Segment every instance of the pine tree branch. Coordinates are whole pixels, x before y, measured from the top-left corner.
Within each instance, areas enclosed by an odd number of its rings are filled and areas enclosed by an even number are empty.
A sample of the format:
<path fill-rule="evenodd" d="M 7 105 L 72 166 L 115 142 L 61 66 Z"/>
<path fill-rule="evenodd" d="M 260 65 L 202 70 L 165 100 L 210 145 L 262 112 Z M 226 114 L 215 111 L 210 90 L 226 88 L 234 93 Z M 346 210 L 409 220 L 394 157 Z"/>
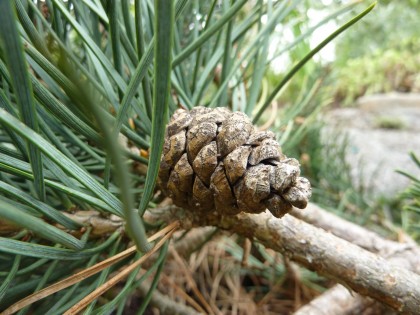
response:
<path fill-rule="evenodd" d="M 73 231 L 72 233 L 78 236 L 84 232 L 85 228 L 91 228 L 90 237 L 93 238 L 97 237 L 101 237 L 105 235 L 113 233 L 115 230 L 119 229 L 123 230 L 124 226 L 124 220 L 116 215 L 111 215 L 105 218 L 100 212 L 93 210 L 89 210 L 85 211 L 79 211 L 72 213 L 68 213 L 64 212 L 65 215 L 73 220 L 78 223 L 82 224 L 85 227 L 81 230 L 77 231 Z M 22 228 L 7 221 L 0 219 L 0 236 L 7 236 L 22 230 Z M 62 225 L 57 225 L 58 228 L 65 229 Z"/>
<path fill-rule="evenodd" d="M 329 212 L 314 204 L 310 203 L 304 211 L 293 210 L 290 214 L 297 218 L 315 226 L 323 229 L 343 239 L 350 241 L 354 244 L 373 252 L 387 252 L 394 247 L 395 243 L 384 239 L 377 234 L 361 226 L 341 218 Z"/>
<path fill-rule="evenodd" d="M 309 303 L 298 309 L 293 315 L 333 315 L 337 314 L 344 315 L 363 314 L 366 308 L 376 304 L 377 302 L 371 298 L 367 298 L 350 291 L 345 287 L 341 285 L 335 285 L 335 286 L 326 291 L 322 294 L 314 299 Z"/>
<path fill-rule="evenodd" d="M 400 243 L 384 239 L 378 235 L 360 226 L 340 218 L 313 204 L 309 204 L 307 210 L 309 211 L 291 211 L 292 215 L 331 233 L 363 248 L 386 258 L 393 263 L 417 273 L 420 274 L 420 247 L 411 239 L 407 237 L 404 238 L 404 243 Z M 382 307 L 372 299 L 363 297 L 351 291 L 340 285 L 336 285 L 295 312 L 294 315 L 321 315 L 336 314 L 338 308 L 341 314 L 360 314 L 366 307 L 378 309 Z"/>
<path fill-rule="evenodd" d="M 266 246 L 282 252 L 291 259 L 312 270 L 329 277 L 363 295 L 370 296 L 383 303 L 397 310 L 412 313 L 417 312 L 420 304 L 420 289 L 418 285 L 420 281 L 420 276 L 409 271 L 391 264 L 384 259 L 361 248 L 324 231 L 294 218 L 289 215 L 280 220 L 276 219 L 267 213 L 257 215 L 240 214 L 236 220 L 229 219 L 222 223 L 222 227 L 234 230 L 238 233 L 250 237 L 254 237 Z"/>
<path fill-rule="evenodd" d="M 385 239 L 379 235 L 361 226 L 343 219 L 325 210 L 314 204 L 309 204 L 305 211 L 294 210 L 290 213 L 295 217 L 333 234 L 338 237 L 348 241 L 371 252 L 376 253 L 398 265 L 414 272 L 420 275 L 420 248 L 415 241 L 406 235 L 403 238 L 403 242 L 397 242 Z"/>
<path fill-rule="evenodd" d="M 214 213 L 204 216 L 203 214 L 187 212 L 175 207 L 168 207 L 162 211 L 157 210 L 146 215 L 145 220 L 170 220 L 179 219 L 182 223 L 183 227 L 188 229 L 194 226 L 213 225 L 239 234 L 250 238 L 254 238 L 264 245 L 282 253 L 291 259 L 306 267 L 330 278 L 363 295 L 371 297 L 396 310 L 409 313 L 416 313 L 420 304 L 420 289 L 418 285 L 420 281 L 420 276 L 403 268 L 397 266 L 393 263 L 360 247 L 291 216 L 287 215 L 279 220 L 267 212 L 256 214 L 241 213 L 234 216 L 220 216 Z"/>
<path fill-rule="evenodd" d="M 124 230 L 124 220 L 116 215 L 111 215 L 105 218 L 100 212 L 93 210 L 89 210 L 87 211 L 78 211 L 74 213 L 65 213 L 67 216 L 76 222 L 82 224 L 86 227 L 91 227 L 90 237 L 101 237 L 108 234 L 112 233 L 118 229 Z"/>

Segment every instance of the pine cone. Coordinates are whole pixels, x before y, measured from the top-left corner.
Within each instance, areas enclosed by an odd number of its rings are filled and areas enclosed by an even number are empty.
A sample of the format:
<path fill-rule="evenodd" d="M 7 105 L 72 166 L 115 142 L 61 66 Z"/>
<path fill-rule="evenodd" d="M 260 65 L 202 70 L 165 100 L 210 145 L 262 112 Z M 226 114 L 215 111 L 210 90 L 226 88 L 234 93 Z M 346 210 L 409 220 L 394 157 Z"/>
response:
<path fill-rule="evenodd" d="M 279 144 L 275 140 L 274 134 L 269 131 L 257 131 L 244 113 L 232 112 L 225 108 L 211 108 L 198 107 L 188 112 L 179 108 L 173 115 L 166 129 L 166 136 L 161 161 L 158 183 L 164 193 L 172 198 L 175 205 L 196 211 L 210 211 L 214 209 L 222 214 L 236 214 L 242 211 L 250 213 L 259 213 L 268 208 L 276 217 L 280 217 L 290 211 L 293 206 L 304 209 L 311 195 L 311 188 L 308 180 L 300 176 L 299 162 L 282 154 Z"/>

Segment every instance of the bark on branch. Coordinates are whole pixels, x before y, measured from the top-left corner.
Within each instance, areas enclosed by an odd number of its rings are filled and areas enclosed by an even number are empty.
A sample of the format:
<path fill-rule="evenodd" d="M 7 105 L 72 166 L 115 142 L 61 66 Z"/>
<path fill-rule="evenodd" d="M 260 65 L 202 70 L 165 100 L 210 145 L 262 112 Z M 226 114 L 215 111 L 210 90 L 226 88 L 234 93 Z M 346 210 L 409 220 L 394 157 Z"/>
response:
<path fill-rule="evenodd" d="M 307 211 L 291 211 L 292 215 L 318 227 L 330 232 L 337 236 L 385 258 L 389 261 L 419 274 L 420 272 L 420 247 L 410 238 L 405 236 L 402 243 L 384 239 L 375 233 L 355 224 L 340 218 L 313 204 L 309 204 Z M 355 293 L 340 285 L 336 285 L 295 312 L 294 315 L 330 315 L 337 314 L 337 310 L 340 310 L 340 314 L 362 314 L 366 308 L 378 310 L 376 313 L 383 312 L 380 305 L 372 299 L 365 298 Z"/>
<path fill-rule="evenodd" d="M 338 314 L 342 315 L 365 314 L 365 310 L 376 303 L 373 299 L 364 297 L 353 292 L 341 285 L 335 285 L 335 286 L 326 291 L 321 295 L 314 299 L 310 302 L 297 310 L 293 315 L 334 315 Z M 378 311 L 377 314 L 381 314 Z"/>
<path fill-rule="evenodd" d="M 290 213 L 295 217 L 324 230 L 330 232 L 336 236 L 354 244 L 371 252 L 376 253 L 390 261 L 398 265 L 414 272 L 420 275 L 420 248 L 415 241 L 407 236 L 404 236 L 403 242 L 397 242 L 385 239 L 377 234 L 363 227 L 343 219 L 313 204 L 309 204 L 305 211 L 300 211 L 294 210 Z"/>
<path fill-rule="evenodd" d="M 281 252 L 291 259 L 306 267 L 330 278 L 363 295 L 369 296 L 399 311 L 415 314 L 420 304 L 420 276 L 416 274 L 387 261 L 383 258 L 346 241 L 289 215 L 277 219 L 267 212 L 256 214 L 241 213 L 234 216 L 220 216 L 214 213 L 204 217 L 198 213 L 187 212 L 173 206 L 162 213 L 148 213 L 145 220 L 164 219 L 171 221 L 179 218 L 186 229 L 194 226 L 213 225 L 257 240 L 266 246 Z"/>

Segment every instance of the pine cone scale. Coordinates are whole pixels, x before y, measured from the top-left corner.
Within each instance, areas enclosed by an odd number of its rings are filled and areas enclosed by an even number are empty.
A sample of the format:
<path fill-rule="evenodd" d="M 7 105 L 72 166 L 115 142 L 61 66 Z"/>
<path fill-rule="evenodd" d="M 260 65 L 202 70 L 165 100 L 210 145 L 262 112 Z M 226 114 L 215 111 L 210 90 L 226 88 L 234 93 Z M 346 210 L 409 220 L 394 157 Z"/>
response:
<path fill-rule="evenodd" d="M 219 146 L 219 154 L 224 157 L 231 152 L 236 148 L 246 143 L 254 128 L 250 120 L 245 114 L 237 112 L 230 115 L 223 125 L 217 137 L 217 142 Z"/>
<path fill-rule="evenodd" d="M 170 163 L 173 161 L 178 161 L 181 157 L 185 149 L 186 145 L 186 138 L 185 133 L 180 132 L 170 137 L 168 141 L 166 139 L 163 151 L 164 152 L 165 160 L 166 163 Z"/>
<path fill-rule="evenodd" d="M 241 146 L 234 150 L 225 157 L 224 162 L 226 173 L 229 181 L 233 186 L 237 181 L 238 179 L 242 177 L 245 173 L 248 162 L 249 154 L 250 156 L 252 150 L 250 146 Z"/>
<path fill-rule="evenodd" d="M 201 181 L 199 177 L 196 177 L 194 183 L 193 190 L 193 194 L 192 207 L 197 207 L 199 210 L 206 211 L 210 210 L 214 208 L 214 203 L 213 194 L 211 190 Z"/>
<path fill-rule="evenodd" d="M 218 163 L 217 158 L 217 146 L 215 141 L 212 142 L 202 148 L 199 152 L 193 163 L 193 168 L 197 175 L 209 188 L 210 185 L 210 179 Z"/>
<path fill-rule="evenodd" d="M 182 110 L 179 110 L 174 113 L 172 120 L 168 125 L 166 129 L 167 136 L 171 137 L 172 136 L 187 128 L 191 124 L 192 120 L 192 118 L 189 114 Z"/>
<path fill-rule="evenodd" d="M 274 160 L 279 161 L 282 155 L 278 144 L 274 141 L 275 145 L 272 144 L 273 140 L 269 139 L 268 139 L 261 142 L 261 145 L 257 146 L 258 147 L 253 148 L 251 154 L 249 158 L 249 164 L 252 165 L 256 165 L 265 160 Z"/>
<path fill-rule="evenodd" d="M 202 148 L 216 138 L 217 126 L 215 123 L 203 122 L 202 124 L 195 126 L 188 131 L 187 136 L 187 145 L 188 149 L 187 152 L 189 157 L 189 161 L 193 162 L 197 155 Z"/>
<path fill-rule="evenodd" d="M 224 202 L 224 207 L 228 208 L 232 205 L 235 205 L 236 200 L 226 176 L 223 163 L 219 163 L 211 177 L 211 181 L 210 188 L 214 193 L 215 201 L 220 202 L 222 205 Z"/>

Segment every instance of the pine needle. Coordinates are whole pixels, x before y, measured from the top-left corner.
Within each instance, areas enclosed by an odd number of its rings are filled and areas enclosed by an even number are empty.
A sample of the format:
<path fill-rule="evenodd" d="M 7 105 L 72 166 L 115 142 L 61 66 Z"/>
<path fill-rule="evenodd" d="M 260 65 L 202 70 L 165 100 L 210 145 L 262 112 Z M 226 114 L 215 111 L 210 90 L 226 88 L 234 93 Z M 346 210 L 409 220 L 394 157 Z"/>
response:
<path fill-rule="evenodd" d="M 160 240 L 152 250 L 148 252 L 138 260 L 125 268 L 114 277 L 99 287 L 76 304 L 63 314 L 66 315 L 72 315 L 77 314 L 92 302 L 119 282 L 125 278 L 140 265 L 146 260 L 154 254 L 157 250 L 161 248 L 164 244 L 172 235 L 175 231 L 178 224 L 176 224 L 174 228 Z"/>
<path fill-rule="evenodd" d="M 19 301 L 12 305 L 3 312 L 2 315 L 9 315 L 14 313 L 29 305 L 49 296 L 70 286 L 80 282 L 93 275 L 111 266 L 132 254 L 132 253 L 136 252 L 136 246 L 132 246 L 126 250 L 95 265 L 58 282 L 27 297 Z M 179 225 L 179 221 L 176 221 L 149 237 L 147 241 L 151 242 L 168 233 L 163 240 L 165 240 L 170 237 Z M 145 260 L 160 247 L 156 246 L 148 255 L 144 255 L 140 260 L 144 261 Z M 160 241 L 157 245 L 161 243 Z"/>

